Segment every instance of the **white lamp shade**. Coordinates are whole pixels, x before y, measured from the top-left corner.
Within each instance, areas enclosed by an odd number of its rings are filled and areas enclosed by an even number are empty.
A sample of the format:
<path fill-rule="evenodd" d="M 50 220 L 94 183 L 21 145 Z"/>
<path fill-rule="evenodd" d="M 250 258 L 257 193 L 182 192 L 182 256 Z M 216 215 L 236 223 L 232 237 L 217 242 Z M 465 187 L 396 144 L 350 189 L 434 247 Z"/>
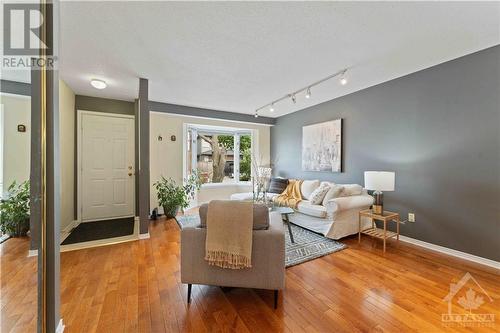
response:
<path fill-rule="evenodd" d="M 395 172 L 377 171 L 365 171 L 364 176 L 365 188 L 369 190 L 380 191 L 394 191 L 395 185 Z"/>

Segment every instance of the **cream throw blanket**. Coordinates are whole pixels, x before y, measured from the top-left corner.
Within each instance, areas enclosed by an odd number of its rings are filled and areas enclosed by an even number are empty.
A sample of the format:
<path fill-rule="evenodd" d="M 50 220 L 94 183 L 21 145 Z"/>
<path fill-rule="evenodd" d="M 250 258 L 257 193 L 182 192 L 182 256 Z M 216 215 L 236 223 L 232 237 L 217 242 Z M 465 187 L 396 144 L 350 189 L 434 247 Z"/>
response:
<path fill-rule="evenodd" d="M 253 202 L 228 200 L 213 200 L 208 203 L 207 218 L 206 252 L 205 259 L 211 265 L 218 266 L 223 268 L 236 269 L 251 268 L 253 217 Z"/>

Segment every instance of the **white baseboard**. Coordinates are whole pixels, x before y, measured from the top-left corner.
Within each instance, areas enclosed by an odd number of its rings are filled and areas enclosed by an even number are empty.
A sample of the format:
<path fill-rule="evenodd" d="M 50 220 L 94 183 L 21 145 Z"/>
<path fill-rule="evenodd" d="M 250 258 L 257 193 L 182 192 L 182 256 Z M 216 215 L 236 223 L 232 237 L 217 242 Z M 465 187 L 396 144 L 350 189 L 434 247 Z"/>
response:
<path fill-rule="evenodd" d="M 55 333 L 63 333 L 65 328 L 65 325 L 63 323 L 63 319 L 61 318 L 56 329 Z"/>
<path fill-rule="evenodd" d="M 28 257 L 31 257 L 38 256 L 38 250 L 36 249 L 34 250 L 29 250 L 28 255 Z"/>
<path fill-rule="evenodd" d="M 487 266 L 500 270 L 500 262 L 463 252 L 430 243 L 408 237 L 400 235 L 400 240 L 408 243 L 429 249 L 435 251 L 470 261 Z"/>
<path fill-rule="evenodd" d="M 139 237 L 140 241 L 142 239 L 149 239 L 150 237 L 149 231 L 148 233 L 140 234 L 139 233 Z"/>

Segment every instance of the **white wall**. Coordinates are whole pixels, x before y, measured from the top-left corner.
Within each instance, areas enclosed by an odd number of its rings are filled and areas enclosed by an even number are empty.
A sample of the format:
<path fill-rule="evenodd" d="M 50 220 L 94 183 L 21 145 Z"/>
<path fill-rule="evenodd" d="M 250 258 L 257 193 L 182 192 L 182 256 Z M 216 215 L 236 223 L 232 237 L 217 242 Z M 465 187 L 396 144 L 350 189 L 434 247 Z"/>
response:
<path fill-rule="evenodd" d="M 182 184 L 183 178 L 183 143 L 184 145 L 183 132 L 184 124 L 197 124 L 249 129 L 254 130 L 254 140 L 259 151 L 256 153 L 261 156 L 261 163 L 268 164 L 270 160 L 270 126 L 227 121 L 205 119 L 152 112 L 150 116 L 150 178 L 151 182 L 150 201 L 150 205 L 151 209 L 157 206 L 157 202 L 156 193 L 152 185 L 155 182 L 162 176 L 173 178 L 178 184 Z M 200 202 L 205 202 L 211 199 L 220 199 L 229 198 L 230 194 L 241 192 L 247 192 L 251 190 L 250 186 L 233 185 L 229 187 L 212 187 L 201 190 L 198 197 Z M 178 139 L 174 142 L 169 138 L 173 135 Z M 162 142 L 157 139 L 160 134 L 163 138 Z"/>
<path fill-rule="evenodd" d="M 0 94 L 0 103 L 3 104 L 4 116 L 4 135 L 3 158 L 3 186 L 4 192 L 13 181 L 19 183 L 29 179 L 30 175 L 30 147 L 31 115 L 31 100 L 29 96 Z M 19 124 L 26 125 L 26 132 L 18 132 L 17 127 Z"/>
<path fill-rule="evenodd" d="M 76 135 L 75 130 L 75 94 L 67 85 L 64 81 L 59 80 L 59 115 L 60 137 L 60 163 L 61 177 L 60 181 L 61 191 L 61 230 L 68 226 L 74 219 L 74 195 L 75 191 L 74 187 L 75 181 L 75 139 Z"/>

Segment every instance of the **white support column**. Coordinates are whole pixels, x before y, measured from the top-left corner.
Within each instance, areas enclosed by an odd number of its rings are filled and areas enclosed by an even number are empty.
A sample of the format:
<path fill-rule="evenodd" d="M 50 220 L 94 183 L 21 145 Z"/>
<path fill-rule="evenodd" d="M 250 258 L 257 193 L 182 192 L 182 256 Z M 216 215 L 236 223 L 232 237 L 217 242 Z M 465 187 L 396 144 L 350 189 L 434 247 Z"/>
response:
<path fill-rule="evenodd" d="M 198 139 L 198 133 L 196 129 L 190 129 L 191 133 L 191 170 L 189 171 L 197 170 L 197 160 L 198 146 L 197 141 L 198 143 L 197 137 Z"/>
<path fill-rule="evenodd" d="M 233 158 L 234 156 L 233 165 L 233 173 L 235 182 L 239 182 L 240 180 L 240 135 L 241 134 L 238 133 L 234 134 L 234 145 Z"/>

